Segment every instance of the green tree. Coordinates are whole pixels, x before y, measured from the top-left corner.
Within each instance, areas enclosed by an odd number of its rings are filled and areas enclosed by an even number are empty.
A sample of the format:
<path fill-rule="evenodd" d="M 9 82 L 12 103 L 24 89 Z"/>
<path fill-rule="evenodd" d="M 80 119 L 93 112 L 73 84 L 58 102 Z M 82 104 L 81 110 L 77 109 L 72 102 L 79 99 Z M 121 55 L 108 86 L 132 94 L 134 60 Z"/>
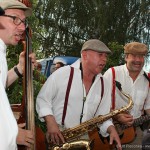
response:
<path fill-rule="evenodd" d="M 133 41 L 135 40 L 144 42 L 148 44 L 150 42 L 148 33 L 149 29 L 149 11 L 150 1 L 148 0 L 93 0 L 60 0 L 39 0 L 33 3 L 34 17 L 37 19 L 34 23 L 32 18 L 31 26 L 33 27 L 33 41 L 38 41 L 39 48 L 43 54 L 43 57 L 46 57 L 56 55 L 68 55 L 79 56 L 82 43 L 86 40 L 90 38 L 98 38 L 107 44 L 110 42 L 117 42 L 120 44 L 124 44 L 127 42 Z"/>

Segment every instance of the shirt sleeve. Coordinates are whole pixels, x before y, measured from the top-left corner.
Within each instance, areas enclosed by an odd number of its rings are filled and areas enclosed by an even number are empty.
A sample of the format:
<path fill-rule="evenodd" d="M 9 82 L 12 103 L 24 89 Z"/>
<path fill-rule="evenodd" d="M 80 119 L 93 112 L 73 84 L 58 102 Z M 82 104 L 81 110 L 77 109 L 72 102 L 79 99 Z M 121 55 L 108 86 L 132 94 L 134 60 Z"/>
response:
<path fill-rule="evenodd" d="M 43 121 L 44 121 L 44 118 L 42 117 L 49 115 L 53 115 L 52 106 L 52 101 L 55 96 L 56 92 L 56 87 L 55 78 L 54 80 L 53 73 L 47 80 L 41 89 L 37 97 L 36 102 L 36 109 L 40 120 Z"/>
<path fill-rule="evenodd" d="M 103 112 L 100 112 L 100 109 L 99 112 L 100 114 L 104 116 L 101 117 L 104 117 L 104 121 L 106 119 L 106 121 L 105 121 L 100 125 L 99 124 L 100 132 L 102 135 L 103 136 L 105 137 L 109 135 L 107 132 L 108 127 L 112 125 L 113 125 L 111 118 L 107 118 L 107 114 L 109 114 L 111 109 L 111 89 L 109 81 L 105 78 L 104 79 L 104 94 L 101 104 L 101 108 L 99 108 L 103 110 Z M 106 105 L 107 103 L 107 107 Z"/>
<path fill-rule="evenodd" d="M 110 119 L 106 121 L 101 125 L 99 126 L 100 130 L 100 132 L 99 130 L 100 134 L 102 134 L 103 137 L 107 137 L 109 135 L 107 131 L 108 127 L 112 125 L 113 125 L 112 120 L 113 119 Z"/>
<path fill-rule="evenodd" d="M 150 88 L 149 86 L 147 97 L 145 101 L 144 108 L 144 110 L 150 109 Z"/>

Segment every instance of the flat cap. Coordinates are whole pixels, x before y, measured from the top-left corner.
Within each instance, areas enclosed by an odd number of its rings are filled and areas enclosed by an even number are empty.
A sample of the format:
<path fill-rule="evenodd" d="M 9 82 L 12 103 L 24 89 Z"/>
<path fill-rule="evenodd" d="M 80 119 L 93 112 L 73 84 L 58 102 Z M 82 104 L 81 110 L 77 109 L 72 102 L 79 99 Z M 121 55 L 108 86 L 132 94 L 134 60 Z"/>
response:
<path fill-rule="evenodd" d="M 27 7 L 26 5 L 22 3 L 17 0 L 4 0 L 0 1 L 0 7 L 5 10 L 8 9 L 21 9 L 25 11 L 25 15 L 26 17 L 31 16 L 32 12 L 31 8 Z"/>
<path fill-rule="evenodd" d="M 125 54 L 129 53 L 136 54 L 147 54 L 148 52 L 148 48 L 145 44 L 137 42 L 130 42 L 132 43 L 127 43 L 124 47 L 124 52 Z"/>
<path fill-rule="evenodd" d="M 102 52 L 107 53 L 111 53 L 111 51 L 104 43 L 97 39 L 91 39 L 87 41 L 83 44 L 81 51 L 81 52 L 85 50 L 92 50 L 97 52 L 101 52 L 102 54 Z"/>

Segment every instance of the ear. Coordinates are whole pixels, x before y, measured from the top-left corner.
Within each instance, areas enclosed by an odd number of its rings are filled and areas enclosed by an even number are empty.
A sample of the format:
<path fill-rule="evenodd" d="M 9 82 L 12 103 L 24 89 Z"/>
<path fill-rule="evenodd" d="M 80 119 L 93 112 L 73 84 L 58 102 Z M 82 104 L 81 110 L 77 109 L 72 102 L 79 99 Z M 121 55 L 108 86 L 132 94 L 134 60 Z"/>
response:
<path fill-rule="evenodd" d="M 82 51 L 81 55 L 82 53 L 82 57 L 85 61 L 87 57 L 87 51 Z"/>
<path fill-rule="evenodd" d="M 126 53 L 124 57 L 125 61 L 127 61 L 128 55 Z"/>

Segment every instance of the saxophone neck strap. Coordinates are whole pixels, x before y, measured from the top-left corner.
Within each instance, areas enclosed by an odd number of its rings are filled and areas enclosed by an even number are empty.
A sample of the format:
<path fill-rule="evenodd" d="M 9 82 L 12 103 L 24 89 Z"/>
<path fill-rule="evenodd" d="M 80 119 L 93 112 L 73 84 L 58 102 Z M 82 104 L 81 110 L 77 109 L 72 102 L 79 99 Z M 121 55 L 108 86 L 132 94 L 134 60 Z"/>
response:
<path fill-rule="evenodd" d="M 101 83 L 101 97 L 99 103 L 95 112 L 94 115 L 95 116 L 97 112 L 103 97 L 104 93 L 104 82 L 103 77 L 100 77 Z"/>

